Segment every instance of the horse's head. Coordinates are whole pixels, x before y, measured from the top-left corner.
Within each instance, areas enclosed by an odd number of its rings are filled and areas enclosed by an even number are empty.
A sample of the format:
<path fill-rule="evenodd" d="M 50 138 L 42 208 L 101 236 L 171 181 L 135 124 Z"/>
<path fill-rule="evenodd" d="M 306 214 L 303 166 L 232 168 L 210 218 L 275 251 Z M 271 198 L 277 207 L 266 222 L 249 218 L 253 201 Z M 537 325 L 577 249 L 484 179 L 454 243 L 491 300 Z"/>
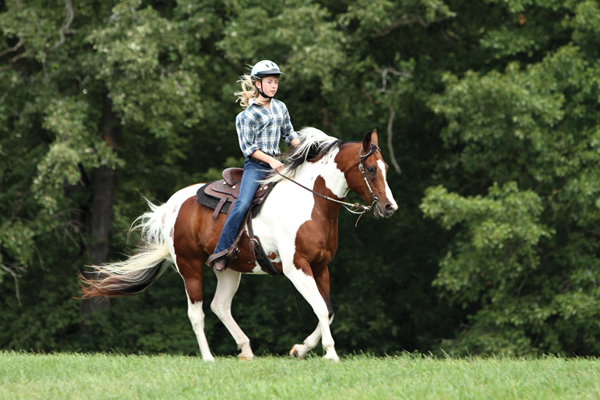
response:
<path fill-rule="evenodd" d="M 346 158 L 347 168 L 343 168 L 349 188 L 360 196 L 364 201 L 373 206 L 374 215 L 378 218 L 386 218 L 391 216 L 398 208 L 387 182 L 387 176 L 388 166 L 383 159 L 378 144 L 378 136 L 375 129 L 365 135 L 362 143 L 356 144 L 347 150 L 348 158 Z"/>

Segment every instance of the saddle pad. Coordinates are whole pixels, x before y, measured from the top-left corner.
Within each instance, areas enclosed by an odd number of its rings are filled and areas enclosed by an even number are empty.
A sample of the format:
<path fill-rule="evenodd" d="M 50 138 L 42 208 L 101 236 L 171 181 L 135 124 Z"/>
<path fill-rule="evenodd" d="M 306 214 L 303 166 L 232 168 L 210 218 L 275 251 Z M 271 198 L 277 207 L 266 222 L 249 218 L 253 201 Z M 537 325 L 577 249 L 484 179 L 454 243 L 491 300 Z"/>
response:
<path fill-rule="evenodd" d="M 221 182 L 219 181 L 215 181 L 208 183 L 198 189 L 196 196 L 197 201 L 201 204 L 209 208 L 215 210 L 220 201 L 220 199 L 206 194 L 205 191 L 208 188 L 215 182 Z M 220 211 L 222 213 L 227 214 L 232 203 L 228 201 L 223 205 Z"/>

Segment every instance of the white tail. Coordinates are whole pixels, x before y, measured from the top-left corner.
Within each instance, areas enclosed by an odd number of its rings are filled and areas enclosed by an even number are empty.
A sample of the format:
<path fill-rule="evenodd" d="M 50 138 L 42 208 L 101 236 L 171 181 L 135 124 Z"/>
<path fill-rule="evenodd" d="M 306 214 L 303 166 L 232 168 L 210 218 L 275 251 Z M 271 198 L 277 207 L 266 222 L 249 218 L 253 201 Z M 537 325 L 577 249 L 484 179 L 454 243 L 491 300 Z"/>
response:
<path fill-rule="evenodd" d="M 164 272 L 172 261 L 166 240 L 164 223 L 166 203 L 161 206 L 157 206 L 146 200 L 151 210 L 136 219 L 130 231 L 138 229 L 142 230 L 142 240 L 144 244 L 139 248 L 137 253 L 123 261 L 119 261 L 102 265 L 91 265 L 92 271 L 101 275 L 99 279 L 89 279 L 81 277 L 82 281 L 88 286 L 83 286 L 84 298 L 99 296 L 119 297 L 134 295 L 144 290 Z"/>

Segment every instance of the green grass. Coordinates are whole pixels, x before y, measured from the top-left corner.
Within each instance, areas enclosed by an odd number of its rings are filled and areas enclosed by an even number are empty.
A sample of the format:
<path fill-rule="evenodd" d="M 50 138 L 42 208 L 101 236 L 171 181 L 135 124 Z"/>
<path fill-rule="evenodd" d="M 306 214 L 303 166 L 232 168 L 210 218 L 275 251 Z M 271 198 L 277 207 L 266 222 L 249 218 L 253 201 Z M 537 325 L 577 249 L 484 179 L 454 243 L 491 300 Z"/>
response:
<path fill-rule="evenodd" d="M 0 351 L 0 399 L 291 399 L 520 399 L 600 399 L 600 363 L 592 359 L 572 359 L 553 357 L 530 359 L 501 358 L 441 359 L 409 355 L 382 358 L 363 356 L 346 357 L 336 365 L 312 356 L 302 361 L 278 357 L 261 357 L 249 362 L 241 362 L 234 358 L 219 358 L 213 363 L 205 363 L 200 358 L 180 356 L 129 356 L 98 354 L 69 354 L 39 355 Z"/>

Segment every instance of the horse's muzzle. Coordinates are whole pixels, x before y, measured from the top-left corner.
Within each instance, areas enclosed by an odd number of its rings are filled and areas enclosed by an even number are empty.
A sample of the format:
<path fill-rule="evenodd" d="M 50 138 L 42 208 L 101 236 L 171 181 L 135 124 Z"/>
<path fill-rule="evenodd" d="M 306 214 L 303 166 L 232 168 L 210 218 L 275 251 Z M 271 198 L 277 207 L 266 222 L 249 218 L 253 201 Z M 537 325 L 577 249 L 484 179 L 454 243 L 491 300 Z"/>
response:
<path fill-rule="evenodd" d="M 376 218 L 390 218 L 397 209 L 397 206 L 396 206 L 391 203 L 387 203 L 383 208 L 379 203 L 375 206 L 374 210 L 374 214 Z"/>

